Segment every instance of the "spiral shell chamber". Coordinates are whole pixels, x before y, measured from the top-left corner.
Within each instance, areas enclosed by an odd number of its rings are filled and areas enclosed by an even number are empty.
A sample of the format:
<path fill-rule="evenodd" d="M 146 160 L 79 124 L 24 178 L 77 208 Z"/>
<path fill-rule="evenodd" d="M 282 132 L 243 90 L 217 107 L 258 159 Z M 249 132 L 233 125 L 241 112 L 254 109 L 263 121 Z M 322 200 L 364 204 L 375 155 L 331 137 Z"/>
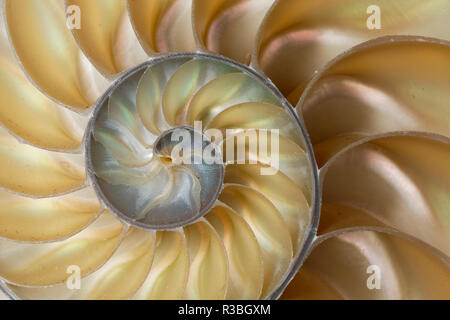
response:
<path fill-rule="evenodd" d="M 270 294 L 265 297 L 268 299 L 277 299 L 282 293 L 284 289 L 297 272 L 308 255 L 315 237 L 318 226 L 321 201 L 320 190 L 318 181 L 319 173 L 310 142 L 302 120 L 296 113 L 293 108 L 287 100 L 272 83 L 269 79 L 256 70 L 251 67 L 245 66 L 235 61 L 220 55 L 212 53 L 198 53 L 172 53 L 162 54 L 148 60 L 125 72 L 120 75 L 111 86 L 97 101 L 94 106 L 86 132 L 84 139 L 84 153 L 87 155 L 92 152 L 92 139 L 91 134 L 99 114 L 102 108 L 113 93 L 121 84 L 134 75 L 141 73 L 153 66 L 169 61 L 183 60 L 199 58 L 204 58 L 219 62 L 248 74 L 259 82 L 273 93 L 280 102 L 284 108 L 294 120 L 301 134 L 303 147 L 304 147 L 308 158 L 310 174 L 312 182 L 310 194 L 311 198 L 307 200 L 310 204 L 309 223 L 296 252 L 294 252 L 294 256 L 288 272 L 284 278 Z M 148 229 L 148 225 L 138 223 L 134 220 L 124 216 L 108 199 L 102 191 L 95 176 L 95 169 L 90 156 L 86 156 L 86 167 L 89 179 L 94 189 L 102 202 L 108 209 L 127 223 L 134 225 L 140 228 Z M 189 222 L 162 227 L 154 226 L 150 227 L 150 229 L 157 230 L 172 230 L 194 222 L 206 214 L 208 210 L 202 210 L 200 215 L 189 220 Z M 221 187 L 215 192 L 217 198 L 225 183 L 221 180 Z"/>

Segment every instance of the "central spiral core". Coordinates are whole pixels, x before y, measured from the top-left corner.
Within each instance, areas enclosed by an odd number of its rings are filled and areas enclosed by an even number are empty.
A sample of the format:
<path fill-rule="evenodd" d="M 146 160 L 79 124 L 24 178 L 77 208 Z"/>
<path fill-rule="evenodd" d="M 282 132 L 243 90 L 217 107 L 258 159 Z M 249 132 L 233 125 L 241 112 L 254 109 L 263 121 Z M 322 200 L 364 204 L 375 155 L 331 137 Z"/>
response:
<path fill-rule="evenodd" d="M 154 153 L 166 166 L 186 171 L 195 181 L 196 186 L 190 189 L 188 185 L 181 185 L 177 188 L 180 195 L 188 190 L 191 190 L 191 197 L 189 201 L 195 202 L 194 206 L 187 205 L 183 200 L 175 206 L 174 211 L 163 213 L 161 217 L 153 210 L 151 216 L 146 220 L 150 221 L 157 220 L 161 225 L 165 219 L 181 225 L 185 225 L 199 218 L 209 211 L 216 201 L 223 186 L 224 170 L 224 166 L 221 153 L 217 145 L 206 135 L 189 126 L 178 126 L 162 133 L 154 143 Z"/>

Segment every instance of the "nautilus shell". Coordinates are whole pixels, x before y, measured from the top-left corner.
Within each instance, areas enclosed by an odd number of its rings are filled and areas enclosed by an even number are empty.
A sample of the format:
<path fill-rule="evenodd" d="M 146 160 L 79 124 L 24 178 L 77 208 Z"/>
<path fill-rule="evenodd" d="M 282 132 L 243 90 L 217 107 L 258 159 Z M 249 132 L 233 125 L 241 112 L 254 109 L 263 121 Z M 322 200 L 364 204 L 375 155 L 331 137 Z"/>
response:
<path fill-rule="evenodd" d="M 0 288 L 8 298 L 26 299 L 450 299 L 450 59 L 450 1 L 325 0 L 1 0 L 0 63 Z M 368 28 L 372 9 L 381 13 L 381 28 Z"/>

